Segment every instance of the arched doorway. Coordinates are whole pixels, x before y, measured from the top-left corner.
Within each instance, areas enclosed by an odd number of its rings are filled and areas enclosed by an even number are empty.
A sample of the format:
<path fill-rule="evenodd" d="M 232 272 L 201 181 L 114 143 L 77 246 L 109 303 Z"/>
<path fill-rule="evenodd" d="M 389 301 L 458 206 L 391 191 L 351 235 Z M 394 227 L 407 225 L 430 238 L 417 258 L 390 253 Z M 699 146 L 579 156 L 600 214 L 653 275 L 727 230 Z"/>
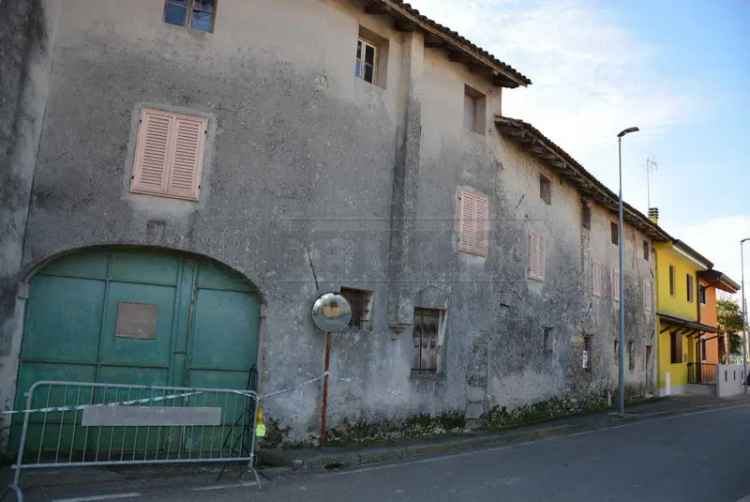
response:
<path fill-rule="evenodd" d="M 201 387 L 246 388 L 250 371 L 257 359 L 260 298 L 254 286 L 238 273 L 212 260 L 198 256 L 154 249 L 117 247 L 86 249 L 52 261 L 36 273 L 31 281 L 19 364 L 16 409 L 24 407 L 23 395 L 34 382 L 41 380 L 55 380 Z"/>

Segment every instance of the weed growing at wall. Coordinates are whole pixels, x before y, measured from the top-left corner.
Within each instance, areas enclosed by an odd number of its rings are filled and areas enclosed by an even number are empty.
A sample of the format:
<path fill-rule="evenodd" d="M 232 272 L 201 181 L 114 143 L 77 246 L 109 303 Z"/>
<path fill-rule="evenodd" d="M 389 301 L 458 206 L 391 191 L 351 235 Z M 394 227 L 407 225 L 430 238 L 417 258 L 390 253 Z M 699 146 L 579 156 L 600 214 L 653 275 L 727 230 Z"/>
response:
<path fill-rule="evenodd" d="M 607 393 L 598 393 L 580 397 L 563 396 L 525 405 L 511 409 L 504 406 L 495 406 L 482 416 L 483 427 L 489 430 L 500 430 L 506 428 L 532 424 L 563 417 L 606 410 L 608 406 Z"/>

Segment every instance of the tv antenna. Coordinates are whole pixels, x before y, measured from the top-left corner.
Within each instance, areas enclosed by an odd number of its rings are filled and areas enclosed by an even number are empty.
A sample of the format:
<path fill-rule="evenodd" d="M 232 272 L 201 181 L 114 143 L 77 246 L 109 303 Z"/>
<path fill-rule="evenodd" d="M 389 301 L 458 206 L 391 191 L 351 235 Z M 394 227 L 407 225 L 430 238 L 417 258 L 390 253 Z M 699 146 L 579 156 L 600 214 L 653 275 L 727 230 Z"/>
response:
<path fill-rule="evenodd" d="M 647 189 L 647 206 L 650 210 L 651 206 L 650 191 L 650 181 L 651 173 L 658 171 L 658 166 L 657 162 L 649 157 L 647 157 L 646 162 Z"/>

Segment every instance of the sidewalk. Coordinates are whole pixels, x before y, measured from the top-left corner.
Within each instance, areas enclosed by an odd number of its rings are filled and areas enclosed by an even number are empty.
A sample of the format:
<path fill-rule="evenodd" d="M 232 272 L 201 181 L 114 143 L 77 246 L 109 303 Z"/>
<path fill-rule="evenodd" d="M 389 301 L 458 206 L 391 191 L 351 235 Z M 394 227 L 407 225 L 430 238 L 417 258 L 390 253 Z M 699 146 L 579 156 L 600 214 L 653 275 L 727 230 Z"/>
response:
<path fill-rule="evenodd" d="M 721 399 L 710 396 L 679 396 L 652 400 L 628 407 L 624 417 L 608 412 L 572 417 L 496 432 L 475 432 L 440 436 L 379 446 L 342 448 L 338 447 L 299 449 L 261 450 L 261 472 L 271 479 L 278 478 L 297 472 L 310 472 L 350 468 L 371 464 L 390 462 L 519 444 L 547 438 L 559 437 L 641 421 L 653 420 L 686 413 L 698 413 L 712 409 L 750 406 L 750 396 Z M 29 500 L 49 500 L 53 498 L 80 496 L 82 491 L 98 494 L 116 491 L 125 492 L 136 490 L 157 492 L 182 487 L 198 491 L 210 490 L 223 483 L 250 482 L 250 478 L 239 479 L 237 467 L 231 468 L 222 481 L 217 481 L 218 466 L 165 466 L 152 466 L 65 468 L 24 472 L 22 483 Z M 6 466 L 0 472 L 0 482 L 4 490 L 12 471 Z"/>

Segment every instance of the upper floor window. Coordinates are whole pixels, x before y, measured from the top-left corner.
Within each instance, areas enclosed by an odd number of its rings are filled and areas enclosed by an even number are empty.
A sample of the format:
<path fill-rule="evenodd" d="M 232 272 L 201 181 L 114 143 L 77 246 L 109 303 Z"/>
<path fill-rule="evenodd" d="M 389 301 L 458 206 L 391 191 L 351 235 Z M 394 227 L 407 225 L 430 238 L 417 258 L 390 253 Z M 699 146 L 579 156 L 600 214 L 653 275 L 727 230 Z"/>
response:
<path fill-rule="evenodd" d="M 587 229 L 591 229 L 591 208 L 588 203 L 584 202 L 582 206 L 582 224 L 583 228 Z"/>
<path fill-rule="evenodd" d="M 650 250 L 649 243 L 646 239 L 643 242 L 643 256 L 644 260 L 648 261 L 650 257 Z"/>
<path fill-rule="evenodd" d="M 594 262 L 592 268 L 592 294 L 597 297 L 603 296 L 604 292 L 604 287 L 606 274 L 606 270 L 604 266 L 600 263 Z"/>
<path fill-rule="evenodd" d="M 486 117 L 486 98 L 484 94 L 465 84 L 464 109 L 464 124 L 465 128 L 472 131 L 480 134 L 484 134 Z"/>
<path fill-rule="evenodd" d="M 386 67 L 388 48 L 388 40 L 362 27 L 360 27 L 355 54 L 355 76 L 369 83 L 382 87 L 386 87 Z"/>
<path fill-rule="evenodd" d="M 186 26 L 198 31 L 209 32 L 213 32 L 214 24 L 216 0 L 165 0 L 164 15 L 164 20 L 166 23 L 180 26 Z"/>
<path fill-rule="evenodd" d="M 364 290 L 341 287 L 340 292 L 346 298 L 350 305 L 351 309 L 351 315 L 350 326 L 362 329 L 371 329 L 371 314 L 373 299 L 373 292 Z"/>
<path fill-rule="evenodd" d="M 551 181 L 544 175 L 540 174 L 540 179 L 539 177 L 540 185 L 540 197 L 547 205 L 551 204 Z"/>
<path fill-rule="evenodd" d="M 131 192 L 193 200 L 198 200 L 207 125 L 207 118 L 186 115 L 152 109 L 143 109 L 138 131 L 134 165 L 131 181 Z"/>
<path fill-rule="evenodd" d="M 416 372 L 425 372 L 434 373 L 438 371 L 439 354 L 441 343 L 441 332 L 444 311 L 433 309 L 419 308 L 415 308 L 414 315 L 413 335 L 414 349 L 414 359 L 412 370 Z"/>
<path fill-rule="evenodd" d="M 619 228 L 617 223 L 613 222 L 611 222 L 611 240 L 612 244 L 617 245 L 618 245 L 619 241 Z"/>
<path fill-rule="evenodd" d="M 672 296 L 676 295 L 675 294 L 675 269 L 673 265 L 669 265 L 669 294 Z"/>
<path fill-rule="evenodd" d="M 690 274 L 686 274 L 686 293 L 687 293 L 686 297 L 688 302 L 692 302 L 693 300 L 693 278 Z"/>
<path fill-rule="evenodd" d="M 480 193 L 475 192 L 461 191 L 458 195 L 458 215 L 457 213 L 459 239 L 458 248 L 459 251 L 480 256 L 487 256 L 488 250 L 488 219 L 489 213 L 488 200 L 486 196 Z"/>
<path fill-rule="evenodd" d="M 699 297 L 700 303 L 704 305 L 707 303 L 706 298 L 706 287 L 701 285 L 700 287 L 699 285 Z"/>
<path fill-rule="evenodd" d="M 528 278 L 543 281 L 545 277 L 545 269 L 546 261 L 545 244 L 543 235 L 529 231 L 529 236 L 528 243 L 529 247 L 528 260 Z"/>
<path fill-rule="evenodd" d="M 612 268 L 611 273 L 612 298 L 616 301 L 620 301 L 620 270 L 618 265 Z"/>

